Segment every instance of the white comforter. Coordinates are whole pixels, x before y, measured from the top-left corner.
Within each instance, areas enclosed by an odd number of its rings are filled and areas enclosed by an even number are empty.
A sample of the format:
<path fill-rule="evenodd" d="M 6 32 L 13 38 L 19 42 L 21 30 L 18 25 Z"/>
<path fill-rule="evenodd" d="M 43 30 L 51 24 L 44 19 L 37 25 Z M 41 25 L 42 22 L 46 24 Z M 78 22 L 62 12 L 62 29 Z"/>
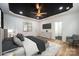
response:
<path fill-rule="evenodd" d="M 25 51 L 25 52 L 27 56 L 30 56 L 38 52 L 39 51 L 37 47 L 36 43 L 29 39 L 25 37 L 24 38 L 23 46 Z"/>

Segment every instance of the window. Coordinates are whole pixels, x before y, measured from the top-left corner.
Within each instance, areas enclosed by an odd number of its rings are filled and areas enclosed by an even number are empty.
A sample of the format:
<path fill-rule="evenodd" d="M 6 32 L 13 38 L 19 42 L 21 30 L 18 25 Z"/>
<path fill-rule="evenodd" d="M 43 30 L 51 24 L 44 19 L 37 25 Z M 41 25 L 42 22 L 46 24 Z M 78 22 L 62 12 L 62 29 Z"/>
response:
<path fill-rule="evenodd" d="M 23 25 L 23 31 L 26 32 L 31 32 L 32 30 L 32 23 L 30 23 L 24 22 Z"/>

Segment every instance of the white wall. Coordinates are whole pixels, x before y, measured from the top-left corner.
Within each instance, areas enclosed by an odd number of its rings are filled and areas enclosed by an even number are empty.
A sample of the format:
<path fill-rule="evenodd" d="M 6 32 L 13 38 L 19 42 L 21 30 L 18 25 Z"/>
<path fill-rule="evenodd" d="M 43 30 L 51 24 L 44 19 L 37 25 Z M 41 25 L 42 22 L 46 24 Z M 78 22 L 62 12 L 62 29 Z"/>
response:
<path fill-rule="evenodd" d="M 74 34 L 79 34 L 79 9 L 75 11 L 73 11 L 72 9 L 68 11 L 57 15 L 55 16 L 53 16 L 43 19 L 43 21 L 40 21 L 40 32 L 44 33 L 42 34 L 46 33 L 45 30 L 42 29 L 42 24 L 49 23 L 53 24 L 52 25 L 52 27 L 51 31 L 49 30 L 52 34 L 51 33 L 52 37 L 50 38 L 55 39 L 55 24 L 53 23 L 58 22 L 62 22 L 62 31 L 63 41 L 67 40 L 66 39 L 66 36 L 72 36 Z M 48 34 L 45 36 L 50 36 Z"/>
<path fill-rule="evenodd" d="M 9 29 L 13 29 L 15 33 L 16 32 L 17 33 L 21 33 L 25 35 L 25 36 L 28 35 L 32 35 L 36 36 L 38 33 L 38 22 L 34 20 L 32 20 L 32 19 L 27 17 L 25 18 L 20 17 L 10 14 L 4 14 L 4 20 L 5 28 Z M 27 22 L 32 23 L 32 32 L 23 32 L 23 22 Z"/>

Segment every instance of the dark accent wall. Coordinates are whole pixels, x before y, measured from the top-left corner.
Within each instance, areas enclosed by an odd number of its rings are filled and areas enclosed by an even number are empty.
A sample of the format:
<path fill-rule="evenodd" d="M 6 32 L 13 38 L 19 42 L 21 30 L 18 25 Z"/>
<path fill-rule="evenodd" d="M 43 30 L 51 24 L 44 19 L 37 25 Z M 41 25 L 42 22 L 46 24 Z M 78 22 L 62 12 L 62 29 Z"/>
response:
<path fill-rule="evenodd" d="M 4 28 L 4 18 L 3 15 L 4 17 L 2 10 L 3 9 L 0 9 L 1 11 L 1 28 Z"/>

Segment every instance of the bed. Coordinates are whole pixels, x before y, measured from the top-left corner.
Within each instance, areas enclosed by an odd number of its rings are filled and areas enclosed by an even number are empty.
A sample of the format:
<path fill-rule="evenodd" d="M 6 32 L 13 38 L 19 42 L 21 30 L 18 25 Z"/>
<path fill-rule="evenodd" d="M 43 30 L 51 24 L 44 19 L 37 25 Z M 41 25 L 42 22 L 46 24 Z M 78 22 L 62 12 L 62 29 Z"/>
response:
<path fill-rule="evenodd" d="M 21 55 L 19 56 L 27 55 L 25 52 L 25 51 L 24 47 L 20 47 L 16 45 L 13 41 L 13 37 L 9 38 L 7 38 L 3 40 L 2 45 L 2 54 L 5 55 Z M 44 42 L 41 40 L 33 36 L 24 36 L 27 38 L 31 41 L 35 43 L 39 51 L 36 53 L 43 53 L 41 52 L 45 51 L 46 47 L 45 49 L 45 42 Z M 26 43 L 26 42 L 25 41 L 25 43 Z M 28 48 L 29 48 L 29 47 L 28 46 Z M 26 49 L 27 49 L 27 48 L 26 47 Z M 19 51 L 19 52 L 18 53 L 18 51 Z"/>

